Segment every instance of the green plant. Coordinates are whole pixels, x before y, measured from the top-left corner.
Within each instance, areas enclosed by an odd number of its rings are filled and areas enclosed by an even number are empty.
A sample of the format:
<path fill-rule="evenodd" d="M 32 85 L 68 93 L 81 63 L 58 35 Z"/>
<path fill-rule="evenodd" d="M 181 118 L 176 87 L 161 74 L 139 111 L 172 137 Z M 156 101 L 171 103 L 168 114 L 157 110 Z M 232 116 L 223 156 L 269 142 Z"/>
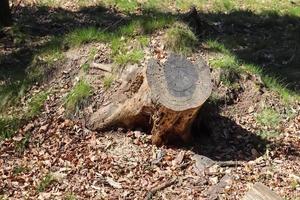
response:
<path fill-rule="evenodd" d="M 72 193 L 69 193 L 65 196 L 64 200 L 76 200 L 76 196 Z"/>
<path fill-rule="evenodd" d="M 279 113 L 275 110 L 271 108 L 266 108 L 261 111 L 261 112 L 256 115 L 256 120 L 260 125 L 265 126 L 276 126 L 280 123 L 281 119 L 281 117 Z"/>
<path fill-rule="evenodd" d="M 258 134 L 261 138 L 266 139 L 268 139 L 276 137 L 280 135 L 280 132 L 272 130 L 268 131 L 263 130 L 264 131 L 260 131 Z"/>
<path fill-rule="evenodd" d="M 198 42 L 198 40 L 194 33 L 189 29 L 189 27 L 181 23 L 175 23 L 172 27 L 166 30 L 165 39 L 165 43 L 167 48 L 173 51 L 184 54 L 188 54 L 192 52 L 196 46 Z"/>
<path fill-rule="evenodd" d="M 72 113 L 76 111 L 76 109 L 82 105 L 91 94 L 92 96 L 92 88 L 86 81 L 82 80 L 80 80 L 73 88 L 69 93 L 66 98 L 64 105 L 66 109 L 67 113 Z"/>
<path fill-rule="evenodd" d="M 89 63 L 85 63 L 81 65 L 81 69 L 82 68 L 84 72 L 88 72 L 90 67 L 90 64 Z"/>
<path fill-rule="evenodd" d="M 103 79 L 103 85 L 106 90 L 110 88 L 112 86 L 114 79 L 115 78 L 111 75 L 106 75 Z"/>
<path fill-rule="evenodd" d="M 133 50 L 123 54 L 122 53 L 115 56 L 114 57 L 114 62 L 122 66 L 124 66 L 129 63 L 134 64 L 134 63 L 138 63 L 143 59 L 144 55 L 143 51 L 138 49 L 134 49 L 136 50 Z"/>
<path fill-rule="evenodd" d="M 49 173 L 44 177 L 42 178 L 44 179 L 42 179 L 37 187 L 37 191 L 40 192 L 44 192 L 50 185 L 56 181 L 57 181 L 55 177 L 50 173 Z"/>
<path fill-rule="evenodd" d="M 210 61 L 210 65 L 213 67 L 217 68 L 234 69 L 239 70 L 239 64 L 237 60 L 234 56 L 225 54 L 221 55 L 220 55 L 214 58 Z"/>
<path fill-rule="evenodd" d="M 47 92 L 43 91 L 40 92 L 32 97 L 29 102 L 28 105 L 28 109 L 27 116 L 30 117 L 34 117 L 41 113 L 41 111 L 46 100 L 47 100 L 48 94 Z"/>
<path fill-rule="evenodd" d="M 225 54 L 229 54 L 230 52 L 228 50 L 224 45 L 224 44 L 217 42 L 219 41 L 208 39 L 210 40 L 208 40 L 204 43 L 210 50 L 218 52 Z"/>
<path fill-rule="evenodd" d="M 15 166 L 13 169 L 13 174 L 16 175 L 20 174 L 21 173 L 25 172 L 29 170 L 27 167 L 19 166 Z"/>
<path fill-rule="evenodd" d="M 20 119 L 16 117 L 0 117 L 0 141 L 1 139 L 10 138 L 15 133 L 20 126 L 21 124 L 21 119 Z"/>

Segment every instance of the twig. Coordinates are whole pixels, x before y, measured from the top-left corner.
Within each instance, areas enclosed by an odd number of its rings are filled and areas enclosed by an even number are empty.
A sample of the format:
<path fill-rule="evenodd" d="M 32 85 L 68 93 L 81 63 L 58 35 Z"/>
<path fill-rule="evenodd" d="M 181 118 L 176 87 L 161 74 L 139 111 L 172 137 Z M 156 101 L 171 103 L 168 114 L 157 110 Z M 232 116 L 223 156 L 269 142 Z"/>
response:
<path fill-rule="evenodd" d="M 221 167 L 230 167 L 241 166 L 244 164 L 242 162 L 236 161 L 219 161 L 215 164 L 217 164 Z"/>
<path fill-rule="evenodd" d="M 147 194 L 145 198 L 145 200 L 151 200 L 154 194 L 159 191 L 164 189 L 172 185 L 177 182 L 177 178 L 176 177 L 172 178 L 172 179 L 161 184 L 151 189 Z"/>

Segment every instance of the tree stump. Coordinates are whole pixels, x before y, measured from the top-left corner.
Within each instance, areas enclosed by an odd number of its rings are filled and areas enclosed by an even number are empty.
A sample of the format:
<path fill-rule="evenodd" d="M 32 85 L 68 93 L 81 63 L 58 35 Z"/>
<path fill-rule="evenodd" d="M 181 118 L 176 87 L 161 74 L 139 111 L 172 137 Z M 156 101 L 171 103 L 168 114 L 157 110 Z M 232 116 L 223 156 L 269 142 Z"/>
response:
<path fill-rule="evenodd" d="M 181 139 L 186 142 L 191 138 L 191 130 L 192 124 L 201 106 L 211 94 L 212 87 L 209 68 L 201 58 L 194 64 L 180 55 L 170 54 L 165 63 L 161 63 L 153 59 L 149 60 L 147 68 L 129 73 L 130 75 L 121 78 L 122 84 L 114 95 L 110 104 L 102 107 L 91 115 L 87 123 L 90 128 L 96 130 L 100 130 L 118 126 L 126 127 L 130 129 L 140 127 L 150 131 L 152 135 L 152 143 L 158 145 L 166 144 L 174 140 Z"/>

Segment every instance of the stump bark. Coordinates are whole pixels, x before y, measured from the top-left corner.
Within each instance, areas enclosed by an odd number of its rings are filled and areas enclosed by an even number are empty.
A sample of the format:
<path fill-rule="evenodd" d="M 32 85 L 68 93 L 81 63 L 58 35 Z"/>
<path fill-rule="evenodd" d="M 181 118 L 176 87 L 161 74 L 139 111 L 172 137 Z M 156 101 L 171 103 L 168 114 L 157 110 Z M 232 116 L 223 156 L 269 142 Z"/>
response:
<path fill-rule="evenodd" d="M 102 107 L 91 115 L 87 123 L 90 128 L 96 130 L 101 130 L 113 127 L 123 127 L 131 129 L 140 127 L 150 131 L 152 135 L 152 143 L 158 145 L 166 144 L 175 140 L 180 139 L 186 142 L 191 138 L 191 130 L 192 124 L 201 106 L 207 99 L 210 95 L 212 87 L 209 68 L 201 58 L 194 64 L 180 55 L 170 54 L 165 63 L 161 63 L 153 59 L 150 60 L 146 69 L 136 70 L 132 70 L 120 79 L 122 83 L 115 93 L 110 104 Z"/>

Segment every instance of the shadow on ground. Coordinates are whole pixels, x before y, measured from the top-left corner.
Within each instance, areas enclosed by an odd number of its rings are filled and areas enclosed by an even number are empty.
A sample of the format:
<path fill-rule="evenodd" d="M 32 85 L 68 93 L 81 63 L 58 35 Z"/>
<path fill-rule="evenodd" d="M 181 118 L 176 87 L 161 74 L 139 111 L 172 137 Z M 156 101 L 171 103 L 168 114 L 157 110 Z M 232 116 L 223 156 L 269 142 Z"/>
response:
<path fill-rule="evenodd" d="M 223 44 L 239 59 L 244 63 L 257 65 L 261 67 L 266 75 L 278 77 L 289 89 L 299 93 L 300 89 L 300 48 L 300 18 L 292 16 L 282 16 L 275 13 L 267 13 L 259 15 L 253 13 L 249 11 L 241 11 L 233 11 L 229 14 L 219 13 L 201 13 L 200 16 L 214 26 L 215 32 L 207 34 L 201 36 L 201 40 L 213 39 L 218 41 Z M 59 36 L 64 35 L 70 32 L 75 28 L 94 26 L 102 30 L 113 31 L 134 19 L 143 18 L 151 18 L 154 16 L 172 16 L 182 20 L 182 15 L 176 15 L 168 13 L 164 13 L 153 10 L 144 10 L 143 14 L 134 14 L 127 16 L 103 7 L 99 6 L 97 7 L 87 7 L 75 12 L 68 11 L 61 8 L 39 7 L 21 7 L 15 14 L 15 20 L 18 27 L 20 27 L 20 32 L 35 41 L 39 40 L 43 36 Z M 14 79 L 14 74 L 18 75 L 16 79 L 19 80 L 25 70 L 30 64 L 35 53 L 38 49 L 43 47 L 43 45 L 38 45 L 32 48 L 25 43 L 19 45 L 19 50 L 13 51 L 8 55 L 0 55 L 0 71 L 1 73 L 0 80 Z M 3 43 L 5 48 L 12 46 L 13 37 L 5 37 L 2 31 L 0 35 L 0 39 Z M 121 19 L 125 19 L 120 23 Z"/>
<path fill-rule="evenodd" d="M 234 11 L 228 14 L 220 13 L 214 13 L 200 14 L 201 18 L 209 22 L 214 28 L 216 32 L 201 35 L 201 40 L 211 39 L 216 40 L 225 45 L 231 52 L 234 55 L 244 63 L 257 65 L 262 68 L 265 75 L 272 76 L 276 76 L 286 84 L 290 90 L 300 93 L 300 47 L 300 20 L 298 17 L 286 16 L 281 16 L 274 13 L 269 13 L 258 15 L 248 11 Z M 20 32 L 27 37 L 29 42 L 22 42 L 16 45 L 13 36 L 7 34 L 2 30 L 0 34 L 0 40 L 3 45 L 4 53 L 0 53 L 0 87 L 4 85 L 14 86 L 18 88 L 23 81 L 27 78 L 26 70 L 31 64 L 36 53 L 48 44 L 38 42 L 45 36 L 62 36 L 69 33 L 76 28 L 93 26 L 99 28 L 99 30 L 113 31 L 134 19 L 145 18 L 143 19 L 152 18 L 155 16 L 172 16 L 181 20 L 183 15 L 177 15 L 155 11 L 147 11 L 143 14 L 125 16 L 119 13 L 100 6 L 98 7 L 88 7 L 79 11 L 73 12 L 59 8 L 39 7 L 21 7 L 15 14 L 15 20 Z M 219 136 L 215 138 L 214 133 L 209 133 L 210 137 L 198 138 L 194 147 L 194 151 L 219 160 L 247 160 L 254 159 L 265 152 L 267 141 L 244 129 L 229 119 L 218 115 L 214 115 L 212 121 L 215 121 L 220 129 L 218 132 Z M 208 133 L 212 130 L 208 127 L 206 133 Z M 63 49 L 69 48 L 63 44 Z"/>
<path fill-rule="evenodd" d="M 255 133 L 253 133 L 243 128 L 235 122 L 229 118 L 219 115 L 221 106 L 213 105 L 208 102 L 203 105 L 203 106 L 199 113 L 198 120 L 195 121 L 193 135 L 194 135 L 194 139 L 190 147 L 195 153 L 199 154 L 204 155 L 218 161 L 225 161 L 229 160 L 240 161 L 246 161 L 253 160 L 265 153 L 267 145 L 271 143 L 268 140 L 264 139 Z"/>

